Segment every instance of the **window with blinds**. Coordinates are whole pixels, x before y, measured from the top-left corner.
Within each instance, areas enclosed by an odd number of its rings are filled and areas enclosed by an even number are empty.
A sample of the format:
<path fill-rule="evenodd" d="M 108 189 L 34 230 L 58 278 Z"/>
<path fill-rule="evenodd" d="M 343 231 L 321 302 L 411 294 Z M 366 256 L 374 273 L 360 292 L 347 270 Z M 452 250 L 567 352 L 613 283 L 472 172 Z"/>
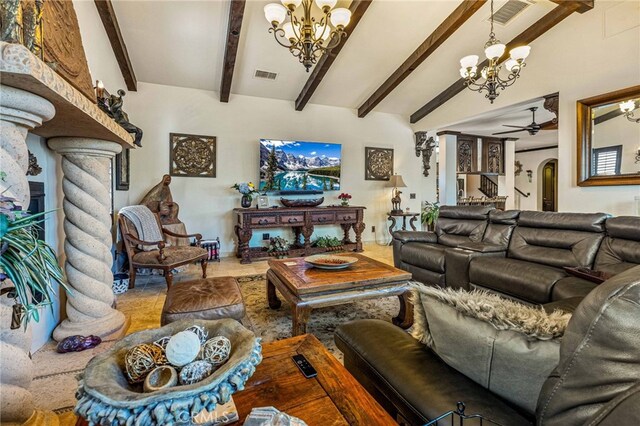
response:
<path fill-rule="evenodd" d="M 616 175 L 620 174 L 621 161 L 622 149 L 622 145 L 615 146 L 612 146 L 593 149 L 593 169 L 592 174 L 601 176 L 606 175 Z"/>

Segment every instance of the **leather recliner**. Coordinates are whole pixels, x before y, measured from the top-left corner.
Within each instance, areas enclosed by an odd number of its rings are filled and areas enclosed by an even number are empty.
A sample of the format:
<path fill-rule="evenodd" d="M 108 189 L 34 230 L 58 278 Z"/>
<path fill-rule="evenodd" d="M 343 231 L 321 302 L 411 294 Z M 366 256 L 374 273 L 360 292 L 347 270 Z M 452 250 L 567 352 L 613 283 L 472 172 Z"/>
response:
<path fill-rule="evenodd" d="M 640 334 L 640 266 L 636 266 L 601 284 L 578 305 L 569 323 L 560 346 L 560 359 L 557 367 L 550 375 L 540 393 L 535 418 L 520 411 L 516 407 L 447 365 L 433 352 L 401 329 L 387 322 L 379 320 L 358 320 L 339 326 L 335 334 L 336 345 L 344 354 L 344 365 L 382 405 L 388 411 L 400 421 L 412 425 L 421 425 L 456 407 L 458 400 L 466 404 L 468 414 L 478 413 L 503 425 L 547 425 L 634 426 L 640 424 L 640 352 L 637 347 Z M 558 303 L 552 303 L 547 308 L 558 307 Z"/>
<path fill-rule="evenodd" d="M 488 215 L 493 207 L 481 206 L 442 206 L 439 215 L 434 232 L 398 231 L 393 233 L 393 253 L 395 266 L 412 273 L 415 280 L 441 286 L 445 286 L 445 250 L 450 247 L 456 247 L 462 244 L 481 241 L 486 229 Z"/>

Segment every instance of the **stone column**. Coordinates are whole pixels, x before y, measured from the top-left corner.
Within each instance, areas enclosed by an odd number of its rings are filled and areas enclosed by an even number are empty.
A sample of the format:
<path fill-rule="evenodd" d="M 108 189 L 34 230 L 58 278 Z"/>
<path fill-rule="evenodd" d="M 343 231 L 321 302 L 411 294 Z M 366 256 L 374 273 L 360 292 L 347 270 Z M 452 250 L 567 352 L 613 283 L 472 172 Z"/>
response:
<path fill-rule="evenodd" d="M 27 132 L 53 117 L 56 112 L 52 104 L 39 96 L 22 90 L 0 85 L 0 170 L 5 173 L 4 180 L 0 180 L 0 192 L 15 199 L 25 210 L 29 205 L 30 193 L 26 173 L 28 166 L 28 149 L 26 143 Z M 33 364 L 29 355 L 31 344 L 31 330 L 22 328 L 10 330 L 13 301 L 2 295 L 0 303 L 0 362 L 2 369 L 0 376 L 0 409 L 3 425 L 23 424 L 34 412 L 34 404 L 33 397 L 29 390 L 33 374 Z"/>
<path fill-rule="evenodd" d="M 124 332 L 125 316 L 114 308 L 115 297 L 112 290 L 112 221 L 110 213 L 111 200 L 109 190 L 111 183 L 110 171 L 112 158 L 123 148 L 117 143 L 97 139 L 64 137 L 49 139 L 48 144 L 50 148 L 62 155 L 62 168 L 64 175 L 62 186 L 64 197 L 63 207 L 65 216 L 64 222 L 65 240 L 64 244 L 66 257 L 65 270 L 71 291 L 67 296 L 66 312 L 68 317 L 54 330 L 53 337 L 58 341 L 72 335 L 97 335 L 103 338 L 118 336 Z"/>
<path fill-rule="evenodd" d="M 28 149 L 26 143 L 27 132 L 32 129 L 41 125 L 43 121 L 48 121 L 55 115 L 55 109 L 51 103 L 37 95 L 18 89 L 0 84 L 0 170 L 6 174 L 4 181 L 0 180 L 0 192 L 4 192 L 5 196 L 13 197 L 25 210 L 29 205 L 30 194 L 26 172 L 28 168 Z"/>

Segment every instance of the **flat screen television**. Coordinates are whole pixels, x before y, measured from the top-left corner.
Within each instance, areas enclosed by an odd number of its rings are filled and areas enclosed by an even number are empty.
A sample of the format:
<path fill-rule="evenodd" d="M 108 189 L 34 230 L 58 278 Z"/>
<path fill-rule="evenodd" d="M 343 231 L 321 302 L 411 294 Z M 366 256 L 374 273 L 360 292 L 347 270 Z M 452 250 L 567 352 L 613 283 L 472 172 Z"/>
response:
<path fill-rule="evenodd" d="M 275 140 L 271 139 L 260 139 L 260 191 L 287 193 L 318 193 L 323 191 L 340 190 L 341 162 L 341 145 L 332 143 Z"/>

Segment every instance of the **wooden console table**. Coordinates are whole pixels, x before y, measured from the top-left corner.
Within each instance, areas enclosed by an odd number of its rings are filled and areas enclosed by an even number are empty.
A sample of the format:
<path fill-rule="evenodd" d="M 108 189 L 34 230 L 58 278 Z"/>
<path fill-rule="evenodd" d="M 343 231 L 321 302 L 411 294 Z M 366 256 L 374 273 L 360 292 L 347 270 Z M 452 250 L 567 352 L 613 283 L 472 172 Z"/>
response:
<path fill-rule="evenodd" d="M 359 252 L 363 251 L 361 236 L 365 229 L 364 216 L 365 207 L 357 206 L 329 206 L 327 207 L 277 208 L 268 208 L 264 209 L 250 208 L 246 209 L 240 208 L 232 210 L 236 216 L 235 234 L 238 240 L 237 254 L 243 264 L 251 263 L 253 258 L 263 258 L 268 256 L 266 247 L 250 247 L 249 244 L 254 231 L 272 228 L 291 228 L 295 236 L 294 241 L 287 253 L 292 256 L 305 256 L 326 251 L 328 248 L 311 247 L 311 238 L 316 225 L 338 225 L 342 228 L 344 235 L 342 242 L 344 249 Z M 355 234 L 355 242 L 350 240 L 350 232 L 352 228 Z"/>

